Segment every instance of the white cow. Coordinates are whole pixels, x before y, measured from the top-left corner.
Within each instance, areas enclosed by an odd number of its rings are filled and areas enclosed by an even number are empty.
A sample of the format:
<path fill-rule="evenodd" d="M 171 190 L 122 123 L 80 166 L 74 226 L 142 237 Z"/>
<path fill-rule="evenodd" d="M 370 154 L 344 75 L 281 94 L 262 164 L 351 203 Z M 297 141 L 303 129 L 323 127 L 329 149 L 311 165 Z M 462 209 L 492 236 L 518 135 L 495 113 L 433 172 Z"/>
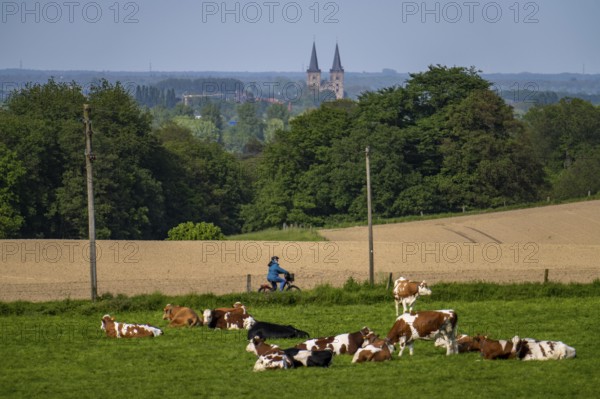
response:
<path fill-rule="evenodd" d="M 576 357 L 576 352 L 575 348 L 569 346 L 559 341 L 540 341 L 530 338 L 525 338 L 521 340 L 522 345 L 519 357 L 520 359 L 525 361 L 532 360 L 553 360 L 568 359 Z"/>

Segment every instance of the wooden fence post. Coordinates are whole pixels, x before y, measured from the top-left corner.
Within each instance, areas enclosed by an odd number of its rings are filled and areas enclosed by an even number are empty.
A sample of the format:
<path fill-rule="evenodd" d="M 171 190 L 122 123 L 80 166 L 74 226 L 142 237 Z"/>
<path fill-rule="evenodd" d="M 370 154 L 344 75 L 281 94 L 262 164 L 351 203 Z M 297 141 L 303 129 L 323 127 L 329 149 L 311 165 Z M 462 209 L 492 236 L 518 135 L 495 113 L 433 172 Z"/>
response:
<path fill-rule="evenodd" d="M 247 274 L 247 282 L 246 280 L 247 285 L 246 290 L 247 288 L 247 292 L 251 292 L 251 275 L 249 274 Z"/>
<path fill-rule="evenodd" d="M 386 287 L 386 291 L 389 290 L 392 283 L 392 274 L 390 271 Z"/>
<path fill-rule="evenodd" d="M 544 284 L 547 284 L 549 281 L 548 274 L 549 276 L 549 269 L 545 269 L 544 272 Z"/>

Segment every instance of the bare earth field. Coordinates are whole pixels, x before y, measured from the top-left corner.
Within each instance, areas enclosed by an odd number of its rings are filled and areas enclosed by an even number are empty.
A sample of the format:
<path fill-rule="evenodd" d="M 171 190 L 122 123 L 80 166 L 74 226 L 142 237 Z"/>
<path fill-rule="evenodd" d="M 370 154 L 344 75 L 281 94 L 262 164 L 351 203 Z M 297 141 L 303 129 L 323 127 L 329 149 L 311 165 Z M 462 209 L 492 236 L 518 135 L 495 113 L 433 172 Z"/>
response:
<path fill-rule="evenodd" d="M 391 272 L 395 278 L 401 275 L 413 279 L 425 279 L 431 283 L 446 281 L 474 281 L 509 282 L 542 281 L 547 268 L 550 281 L 571 282 L 589 282 L 600 278 L 600 200 L 512 211 L 397 224 L 374 226 L 374 251 L 376 279 L 383 282 Z M 251 290 L 256 290 L 265 279 L 268 260 L 274 254 L 280 256 L 282 266 L 296 275 L 296 284 L 302 288 L 310 288 L 326 282 L 339 287 L 350 277 L 360 281 L 368 279 L 368 247 L 366 227 L 321 230 L 328 242 L 211 241 L 199 242 L 137 241 L 97 241 L 98 258 L 97 265 L 98 292 L 133 295 L 158 291 L 170 295 L 211 292 L 217 294 L 246 291 L 249 274 Z M 70 240 L 0 240 L 0 301 L 28 300 L 33 301 L 90 298 L 89 244 L 85 241 Z"/>

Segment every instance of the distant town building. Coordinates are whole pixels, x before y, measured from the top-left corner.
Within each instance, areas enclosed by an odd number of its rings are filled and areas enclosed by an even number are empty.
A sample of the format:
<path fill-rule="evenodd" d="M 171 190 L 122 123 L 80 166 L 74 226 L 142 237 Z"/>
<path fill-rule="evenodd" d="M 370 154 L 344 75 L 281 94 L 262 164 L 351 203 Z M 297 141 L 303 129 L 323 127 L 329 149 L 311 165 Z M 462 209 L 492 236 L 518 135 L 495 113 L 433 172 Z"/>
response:
<path fill-rule="evenodd" d="M 341 64 L 341 60 L 339 52 L 339 48 L 337 42 L 336 44 L 332 68 L 330 70 L 328 81 L 321 80 L 321 71 L 319 68 L 315 42 L 313 42 L 312 51 L 309 66 L 307 70 L 307 85 L 311 90 L 320 91 L 331 90 L 335 95 L 336 99 L 342 99 L 344 96 L 344 70 Z"/>

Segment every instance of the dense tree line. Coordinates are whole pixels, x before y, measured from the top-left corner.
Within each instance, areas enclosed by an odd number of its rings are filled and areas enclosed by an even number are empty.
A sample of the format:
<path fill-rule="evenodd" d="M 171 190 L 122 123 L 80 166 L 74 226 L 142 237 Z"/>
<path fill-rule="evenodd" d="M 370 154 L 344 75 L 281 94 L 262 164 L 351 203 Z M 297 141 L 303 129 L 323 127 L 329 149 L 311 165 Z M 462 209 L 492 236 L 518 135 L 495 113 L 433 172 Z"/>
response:
<path fill-rule="evenodd" d="M 77 238 L 87 236 L 87 199 L 84 156 L 85 140 L 82 121 L 83 103 L 90 104 L 92 111 L 94 151 L 97 157 L 94 163 L 94 180 L 96 199 L 96 221 L 98 238 L 127 239 L 162 239 L 170 228 L 189 220 L 211 222 L 221 227 L 226 234 L 240 230 L 239 207 L 250 199 L 246 174 L 234 157 L 223 150 L 221 146 L 194 138 L 189 130 L 170 123 L 157 130 L 152 131 L 150 114 L 142 111 L 120 84 L 111 85 L 105 81 L 92 88 L 87 99 L 79 87 L 50 81 L 44 85 L 33 85 L 12 95 L 0 115 L 0 168 L 2 172 L 0 195 L 0 228 L 4 237 L 18 236 L 28 238 L 40 237 Z"/>
<path fill-rule="evenodd" d="M 594 194 L 600 191 L 600 124 L 600 107 L 578 98 L 563 98 L 558 103 L 545 106 L 534 107 L 525 116 L 525 120 L 528 126 L 527 133 L 529 139 L 532 144 L 535 156 L 543 165 L 548 178 L 551 183 L 551 187 L 546 194 L 559 199 L 563 199 L 586 196 L 588 192 Z"/>
<path fill-rule="evenodd" d="M 366 212 L 365 175 L 365 148 L 369 146 L 373 189 L 373 212 L 382 217 L 453 211 L 463 208 L 483 208 L 537 200 L 546 185 L 541 162 L 534 156 L 522 123 L 515 119 L 511 109 L 473 69 L 433 66 L 425 73 L 411 74 L 406 85 L 363 94 L 357 102 L 341 101 L 328 103 L 291 121 L 290 132 L 280 131 L 273 144 L 266 147 L 263 155 L 253 203 L 244 207 L 245 230 L 253 230 L 288 223 L 306 223 L 319 225 L 333 219 L 364 220 Z"/>
<path fill-rule="evenodd" d="M 411 74 L 405 85 L 363 93 L 358 100 L 325 101 L 318 107 L 291 118 L 286 104 L 207 102 L 195 111 L 178 103 L 171 111 L 162 106 L 147 111 L 120 85 L 103 81 L 92 87 L 86 98 L 78 85 L 53 82 L 30 86 L 11 95 L 0 111 L 0 238 L 87 238 L 87 203 L 82 105 L 87 102 L 92 108 L 94 151 L 98 155 L 94 164 L 97 238 L 126 239 L 164 239 L 171 228 L 184 224 L 212 223 L 226 234 L 292 223 L 319 225 L 333 221 L 366 219 L 365 148 L 369 146 L 373 195 L 373 210 L 377 217 L 388 217 L 494 207 L 552 198 L 564 199 L 600 193 L 600 108 L 582 100 L 565 98 L 533 106 L 521 120 L 474 68 L 431 66 L 426 72 Z"/>
<path fill-rule="evenodd" d="M 235 96 L 235 93 L 240 92 L 244 90 L 244 86 L 243 82 L 237 79 L 227 78 L 212 78 L 207 78 L 188 79 L 180 78 L 169 78 L 156 83 L 156 88 L 161 90 L 174 89 L 179 94 L 186 92 L 189 94 L 199 94 L 231 96 Z"/>

